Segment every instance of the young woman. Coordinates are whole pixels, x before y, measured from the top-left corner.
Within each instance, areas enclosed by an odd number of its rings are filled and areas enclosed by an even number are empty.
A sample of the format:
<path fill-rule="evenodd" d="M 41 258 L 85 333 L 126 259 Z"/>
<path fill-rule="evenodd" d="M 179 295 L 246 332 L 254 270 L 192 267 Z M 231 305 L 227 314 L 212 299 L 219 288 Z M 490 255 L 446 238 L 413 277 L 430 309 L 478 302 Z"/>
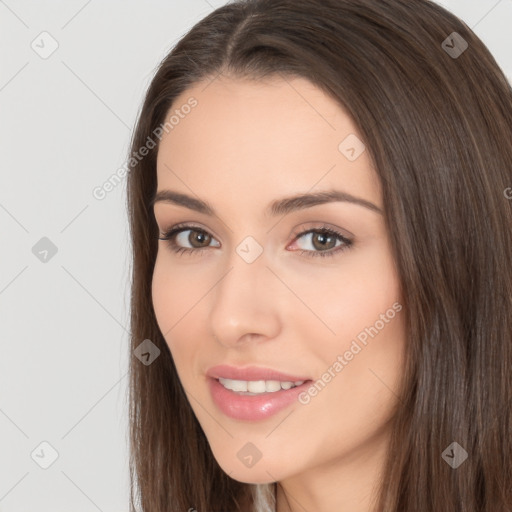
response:
<path fill-rule="evenodd" d="M 132 507 L 148 512 L 305 512 L 433 512 L 503 512 L 512 508 L 512 88 L 487 48 L 461 20 L 428 0 L 238 0 L 216 10 L 191 29 L 162 62 L 148 90 L 132 142 L 127 194 L 133 247 L 132 351 L 130 391 Z"/>

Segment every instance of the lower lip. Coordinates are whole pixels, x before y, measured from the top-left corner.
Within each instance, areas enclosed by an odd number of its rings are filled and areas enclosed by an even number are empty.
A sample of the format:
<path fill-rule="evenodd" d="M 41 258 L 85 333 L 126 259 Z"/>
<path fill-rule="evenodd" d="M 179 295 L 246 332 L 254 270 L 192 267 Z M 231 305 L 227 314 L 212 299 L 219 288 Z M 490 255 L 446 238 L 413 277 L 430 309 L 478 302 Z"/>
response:
<path fill-rule="evenodd" d="M 298 400 L 298 396 L 305 388 L 309 387 L 311 381 L 305 381 L 302 385 L 285 390 L 264 393 L 257 395 L 240 395 L 233 391 L 227 389 L 216 379 L 208 377 L 210 390 L 214 402 L 217 406 L 225 415 L 234 419 L 241 420 L 254 421 L 263 420 L 270 417 L 289 406 L 294 402 Z"/>

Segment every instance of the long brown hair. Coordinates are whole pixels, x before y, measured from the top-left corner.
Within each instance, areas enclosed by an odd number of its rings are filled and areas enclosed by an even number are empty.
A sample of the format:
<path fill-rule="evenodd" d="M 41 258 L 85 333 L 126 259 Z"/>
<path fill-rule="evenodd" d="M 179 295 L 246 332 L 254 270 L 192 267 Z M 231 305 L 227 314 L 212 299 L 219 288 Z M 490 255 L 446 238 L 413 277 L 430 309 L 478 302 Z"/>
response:
<path fill-rule="evenodd" d="M 402 289 L 407 328 L 406 360 L 399 403 L 379 497 L 378 512 L 503 512 L 512 510 L 512 139 L 512 88 L 490 52 L 465 23 L 438 5 L 427 0 L 238 0 L 219 8 L 197 23 L 175 46 L 159 66 L 147 92 L 132 141 L 131 154 L 142 148 L 164 122 L 175 98 L 197 82 L 214 78 L 220 73 L 234 77 L 297 76 L 308 79 L 347 109 L 363 138 L 382 186 L 386 223 Z M 156 189 L 156 148 L 132 165 L 128 177 L 127 200 L 133 249 L 131 312 L 131 353 L 147 338 L 162 351 L 153 364 L 145 365 L 132 354 L 130 370 L 130 442 L 131 510 L 140 505 L 143 512 L 218 512 L 255 510 L 255 490 L 275 490 L 275 484 L 261 487 L 232 480 L 218 465 L 180 383 L 170 351 L 158 327 L 152 305 L 151 284 L 157 249 L 158 230 L 150 201 Z M 469 454 L 467 460 L 454 469 L 442 454 L 455 441 Z"/>

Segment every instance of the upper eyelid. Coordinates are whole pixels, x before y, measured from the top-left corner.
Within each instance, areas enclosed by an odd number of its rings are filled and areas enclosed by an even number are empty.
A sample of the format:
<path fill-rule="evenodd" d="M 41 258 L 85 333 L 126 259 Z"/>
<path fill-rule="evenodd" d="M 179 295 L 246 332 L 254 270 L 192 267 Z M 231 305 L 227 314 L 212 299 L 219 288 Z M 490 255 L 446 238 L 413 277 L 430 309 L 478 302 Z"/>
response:
<path fill-rule="evenodd" d="M 293 230 L 293 236 L 303 235 L 311 232 L 320 231 L 325 231 L 332 232 L 345 238 L 351 240 L 349 239 L 355 238 L 353 234 L 344 229 L 332 226 L 328 223 L 319 221 L 316 222 L 322 225 L 310 227 L 303 227 L 303 223 L 297 228 Z"/>
<path fill-rule="evenodd" d="M 171 224 L 168 228 L 159 229 L 160 235 L 164 235 L 169 232 L 174 231 L 196 230 L 205 232 L 213 237 L 218 240 L 218 236 L 211 230 L 194 224 L 195 223 L 180 222 L 175 224 Z"/>

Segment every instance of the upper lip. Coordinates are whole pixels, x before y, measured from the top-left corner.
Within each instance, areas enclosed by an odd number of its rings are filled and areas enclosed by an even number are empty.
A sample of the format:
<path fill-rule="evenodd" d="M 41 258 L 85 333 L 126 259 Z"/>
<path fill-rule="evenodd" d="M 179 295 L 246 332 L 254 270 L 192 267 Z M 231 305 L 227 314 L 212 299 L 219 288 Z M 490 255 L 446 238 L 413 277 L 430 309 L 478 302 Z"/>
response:
<path fill-rule="evenodd" d="M 207 376 L 217 379 L 221 378 L 234 380 L 253 381 L 265 380 L 266 381 L 272 380 L 284 382 L 293 382 L 311 380 L 307 377 L 298 375 L 286 374 L 273 369 L 255 366 L 237 367 L 226 365 L 218 365 L 209 368 L 206 373 Z"/>

